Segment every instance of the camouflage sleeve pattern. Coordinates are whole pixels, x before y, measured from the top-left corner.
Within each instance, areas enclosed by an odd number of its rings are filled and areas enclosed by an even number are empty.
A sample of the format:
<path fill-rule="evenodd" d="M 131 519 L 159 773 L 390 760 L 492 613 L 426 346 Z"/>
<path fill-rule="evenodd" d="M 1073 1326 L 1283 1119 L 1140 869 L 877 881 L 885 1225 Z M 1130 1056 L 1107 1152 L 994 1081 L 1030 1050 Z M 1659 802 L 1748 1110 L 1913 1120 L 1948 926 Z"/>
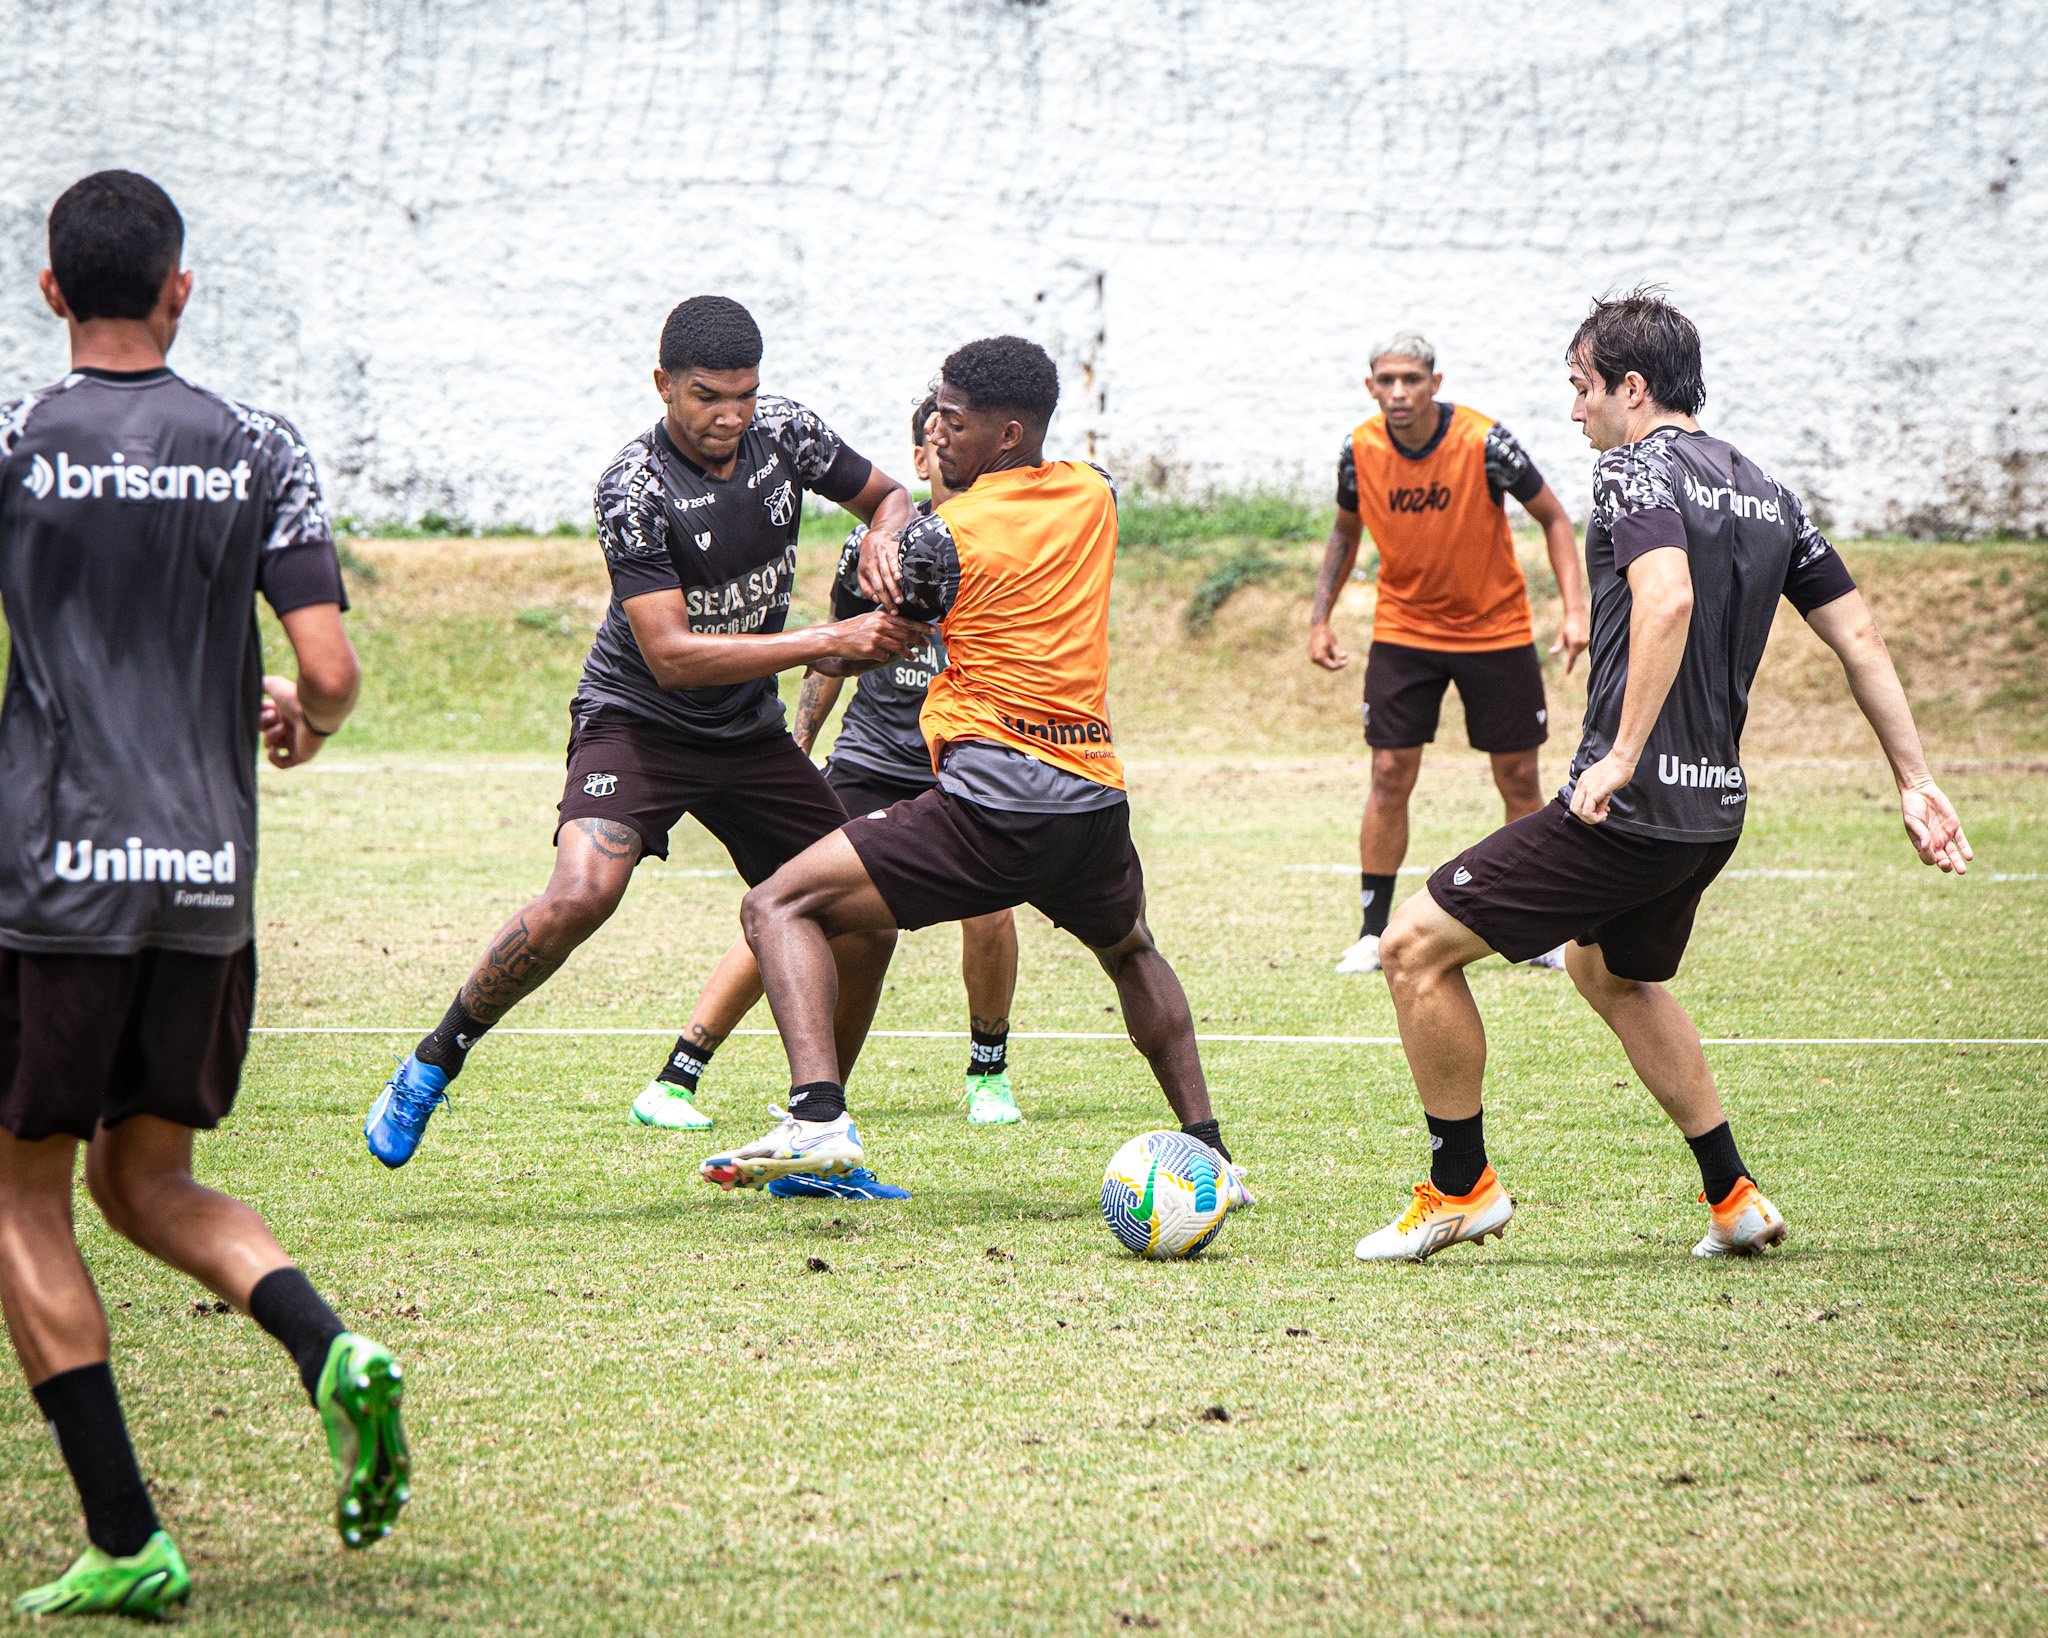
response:
<path fill-rule="evenodd" d="M 1495 503 L 1501 505 L 1504 495 L 1511 495 L 1525 505 L 1541 492 L 1545 481 L 1519 440 L 1502 424 L 1495 423 L 1488 429 L 1484 452 L 1486 474 L 1489 490 Z"/>
<path fill-rule="evenodd" d="M 1086 464 L 1101 477 L 1110 489 L 1113 504 L 1120 506 L 1120 495 L 1116 481 L 1108 470 L 1097 463 L 1091 461 Z"/>
<path fill-rule="evenodd" d="M 845 499 L 848 495 L 828 492 L 828 480 L 844 454 L 851 453 L 841 438 L 815 412 L 791 399 L 764 395 L 757 400 L 756 425 L 770 436 L 792 467 L 799 485 L 807 490 L 826 494 L 828 499 Z M 856 494 L 867 476 L 863 470 L 860 483 L 852 487 Z"/>
<path fill-rule="evenodd" d="M 842 545 L 831 588 L 831 612 L 834 620 L 845 620 L 871 611 L 878 606 L 864 597 L 859 588 L 858 571 L 861 545 L 868 533 L 866 524 L 856 526 L 847 536 Z"/>
<path fill-rule="evenodd" d="M 941 620 L 951 612 L 958 595 L 962 571 L 956 541 L 944 518 L 937 513 L 917 519 L 902 535 L 900 563 L 900 582 L 903 598 L 901 612 L 908 619 L 929 622 Z"/>
<path fill-rule="evenodd" d="M 1677 433 L 1659 429 L 1640 441 L 1611 448 L 1599 457 L 1593 474 L 1593 511 L 1588 531 L 1603 530 L 1612 542 L 1615 569 L 1619 572 L 1648 551 L 1667 546 L 1687 548 L 1683 517 L 1679 507 L 1670 445 Z"/>
<path fill-rule="evenodd" d="M 1348 436 L 1343 443 L 1338 464 L 1336 491 L 1336 505 L 1341 510 L 1356 513 L 1359 509 L 1359 496 L 1356 467 L 1356 457 L 1354 443 Z"/>
<path fill-rule="evenodd" d="M 318 603 L 333 602 L 346 609 L 347 601 L 330 524 L 313 456 L 295 426 L 284 417 L 221 398 L 235 416 L 250 445 L 251 492 L 261 498 L 266 508 L 265 528 L 258 561 L 258 587 L 279 615 Z"/>
<path fill-rule="evenodd" d="M 642 593 L 680 588 L 681 583 L 670 554 L 667 520 L 651 434 L 635 440 L 620 451 L 598 482 L 594 502 L 597 533 L 616 596 L 622 601 Z"/>
<path fill-rule="evenodd" d="M 1781 484 L 1776 484 L 1795 538 L 1788 566 L 1783 595 L 1803 617 L 1856 589 L 1855 582 L 1830 541 L 1811 520 L 1798 496 Z"/>

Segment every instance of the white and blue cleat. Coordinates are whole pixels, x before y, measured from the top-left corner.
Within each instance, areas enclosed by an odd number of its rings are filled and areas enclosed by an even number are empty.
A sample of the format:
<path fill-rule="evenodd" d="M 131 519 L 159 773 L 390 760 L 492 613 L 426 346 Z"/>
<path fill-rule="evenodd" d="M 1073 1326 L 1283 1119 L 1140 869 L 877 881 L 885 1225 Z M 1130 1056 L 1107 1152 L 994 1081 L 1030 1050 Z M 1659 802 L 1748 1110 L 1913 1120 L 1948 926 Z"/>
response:
<path fill-rule="evenodd" d="M 433 1112 L 446 1100 L 451 1077 L 441 1068 L 419 1062 L 415 1056 L 408 1054 L 371 1104 L 363 1130 L 369 1152 L 388 1168 L 395 1169 L 406 1164 L 418 1150 Z"/>
<path fill-rule="evenodd" d="M 778 1123 L 753 1143 L 709 1157 L 699 1166 L 702 1178 L 724 1189 L 759 1188 L 788 1175 L 845 1176 L 864 1167 L 864 1148 L 850 1115 L 844 1112 L 829 1122 L 802 1122 L 774 1105 L 769 1106 Z"/>
<path fill-rule="evenodd" d="M 911 1198 L 911 1190 L 884 1182 L 864 1166 L 842 1176 L 825 1176 L 794 1172 L 768 1183 L 765 1193 L 781 1199 L 898 1200 Z"/>

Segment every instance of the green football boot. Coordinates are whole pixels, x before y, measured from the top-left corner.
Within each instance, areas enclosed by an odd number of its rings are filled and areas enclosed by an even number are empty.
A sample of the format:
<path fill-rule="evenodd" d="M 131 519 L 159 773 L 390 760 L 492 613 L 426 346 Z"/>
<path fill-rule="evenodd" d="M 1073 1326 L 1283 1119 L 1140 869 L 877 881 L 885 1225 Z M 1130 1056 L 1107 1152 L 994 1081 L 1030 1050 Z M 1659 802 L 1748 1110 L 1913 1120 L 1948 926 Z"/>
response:
<path fill-rule="evenodd" d="M 714 1124 L 713 1119 L 695 1106 L 691 1094 L 682 1087 L 656 1079 L 649 1083 L 632 1105 L 631 1118 L 637 1124 L 668 1130 L 710 1130 Z"/>
<path fill-rule="evenodd" d="M 24 1593 L 12 1602 L 15 1613 L 32 1617 L 114 1613 L 137 1616 L 156 1616 L 188 1597 L 192 1584 L 186 1565 L 169 1535 L 159 1529 L 135 1555 L 117 1558 L 90 1546 L 57 1580 Z"/>
<path fill-rule="evenodd" d="M 346 1548 L 362 1548 L 389 1534 L 409 1496 L 409 1455 L 400 1416 L 403 1387 L 401 1369 L 388 1349 L 362 1336 L 345 1332 L 333 1341 L 314 1399 L 324 1425 L 337 1476 L 336 1526 Z"/>
<path fill-rule="evenodd" d="M 968 1123 L 978 1125 L 1013 1124 L 1021 1122 L 1024 1117 L 1017 1106 L 1006 1070 L 992 1074 L 970 1074 L 967 1078 L 962 1100 L 966 1107 Z"/>

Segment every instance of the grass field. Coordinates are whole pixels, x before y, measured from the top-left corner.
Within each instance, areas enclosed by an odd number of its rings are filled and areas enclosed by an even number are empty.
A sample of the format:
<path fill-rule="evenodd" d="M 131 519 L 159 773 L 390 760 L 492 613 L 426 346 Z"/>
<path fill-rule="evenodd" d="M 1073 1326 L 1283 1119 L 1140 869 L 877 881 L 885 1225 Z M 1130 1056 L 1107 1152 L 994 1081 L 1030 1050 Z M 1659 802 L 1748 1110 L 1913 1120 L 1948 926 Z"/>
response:
<path fill-rule="evenodd" d="M 701 1626 L 837 1631 L 2042 1631 L 2048 1618 L 2048 1046 L 1766 1044 L 1759 1037 L 2048 1037 L 2048 781 L 2026 648 L 1993 666 L 1957 623 L 2028 636 L 2040 550 L 1873 547 L 1851 557 L 1896 625 L 1980 860 L 1965 882 L 1919 868 L 1899 835 L 1884 775 L 1791 632 L 1765 668 L 1748 838 L 1707 904 L 1679 990 L 1707 1033 L 1746 1156 L 1793 1226 L 1784 1252 L 1755 1265 L 1703 1265 L 1685 1255 L 1703 1220 L 1691 1158 L 1562 976 L 1485 963 L 1473 976 L 1494 1040 L 1488 1135 L 1519 1212 L 1506 1241 L 1415 1267 L 1360 1269 L 1349 1248 L 1398 1209 L 1424 1158 L 1420 1119 L 1395 1046 L 1214 1042 L 1205 1050 L 1226 1132 L 1262 1198 L 1197 1265 L 1145 1265 L 1117 1252 L 1095 1209 L 1101 1164 L 1165 1109 L 1124 1043 L 1029 1037 L 1116 1031 L 1111 993 L 1086 954 L 1027 911 L 1013 1064 L 1027 1125 L 972 1133 L 954 1108 L 965 1040 L 876 1039 L 853 1084 L 876 1168 L 917 1191 L 908 1204 L 820 1207 L 720 1195 L 693 1175 L 707 1142 L 630 1127 L 624 1114 L 734 924 L 740 886 L 707 836 L 686 826 L 599 938 L 511 1023 L 479 1050 L 416 1162 L 391 1176 L 362 1152 L 360 1114 L 393 1060 L 440 1011 L 483 938 L 546 874 L 563 705 L 592 609 L 589 542 L 371 548 L 354 621 L 372 675 L 363 720 L 303 773 L 265 776 L 261 1025 L 236 1120 L 203 1148 L 204 1175 L 255 1202 L 347 1315 L 400 1350 L 410 1378 L 416 1500 L 392 1542 L 343 1558 L 326 1524 L 318 1430 L 276 1345 L 82 1219 L 139 1448 L 194 1571 L 193 1632 L 662 1631 Z M 1179 615 L 1216 560 L 1135 562 L 1119 601 L 1120 715 L 1157 928 L 1208 1035 L 1392 1035 L 1384 984 L 1329 973 L 1355 929 L 1356 680 L 1301 675 L 1298 566 L 1227 601 L 1207 638 L 1185 637 Z M 0 1417 L 0 1573 L 22 1585 L 76 1550 L 74 1500 L 24 1393 Z M 1433 863 L 1495 822 L 1482 762 L 1461 749 L 1454 710 L 1418 792 L 1414 864 Z M 965 1030 L 953 932 L 906 936 L 879 1023 L 885 1030 Z M 705 1083 L 723 1137 L 752 1131 L 787 1079 L 773 1038 L 729 1043 Z M 1921 622 L 1929 578 L 1957 593 Z"/>

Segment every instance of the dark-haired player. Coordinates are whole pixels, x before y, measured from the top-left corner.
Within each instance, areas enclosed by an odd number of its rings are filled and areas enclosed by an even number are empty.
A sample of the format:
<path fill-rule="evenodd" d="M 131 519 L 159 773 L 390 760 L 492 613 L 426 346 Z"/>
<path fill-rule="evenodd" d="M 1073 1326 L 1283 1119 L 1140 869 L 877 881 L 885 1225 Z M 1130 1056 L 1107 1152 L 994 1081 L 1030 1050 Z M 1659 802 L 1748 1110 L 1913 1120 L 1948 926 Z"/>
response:
<path fill-rule="evenodd" d="M 12 642 L 0 735 L 0 1305 L 38 1406 L 78 1487 L 91 1546 L 60 1578 L 15 1600 L 23 1614 L 156 1613 L 187 1596 L 191 1580 L 139 1473 L 110 1369 L 108 1322 L 72 1234 L 73 1173 L 81 1142 L 89 1191 L 111 1228 L 253 1317 L 289 1350 L 322 1420 L 340 1474 L 335 1522 L 349 1547 L 386 1535 L 408 1495 L 399 1370 L 388 1350 L 347 1331 L 250 1207 L 194 1181 L 192 1137 L 228 1116 L 244 1058 L 254 990 L 255 752 L 260 738 L 281 769 L 307 762 L 351 711 L 359 677 L 341 621 L 344 589 L 312 459 L 290 423 L 186 383 L 164 364 L 190 293 L 180 213 L 153 181 L 111 170 L 74 183 L 51 209 L 43 298 L 68 328 L 72 369 L 57 383 L 0 407 L 0 596 Z M 278 613 L 297 662 L 297 681 L 263 674 L 253 602 L 259 590 Z"/>
<path fill-rule="evenodd" d="M 836 501 L 891 539 L 913 515 L 907 492 L 797 402 L 759 395 L 760 332 L 743 305 L 722 296 L 694 296 L 668 314 L 653 381 L 666 413 L 620 452 L 599 481 L 594 505 L 613 594 L 574 699 L 555 865 L 547 887 L 498 932 L 437 1027 L 417 1044 L 372 1103 L 364 1127 L 369 1151 L 389 1168 L 405 1165 L 476 1042 L 611 916 L 642 857 L 666 858 L 671 828 L 689 813 L 725 845 L 739 874 L 751 885 L 844 821 L 844 810 L 824 778 L 788 735 L 773 678 L 793 666 L 861 668 L 912 651 L 925 634 L 913 623 L 883 612 L 786 633 L 804 493 Z M 832 953 L 844 982 L 834 1041 L 848 1070 L 864 1039 L 895 938 L 887 931 L 860 931 L 837 942 Z"/>
<path fill-rule="evenodd" d="M 909 655 L 860 675 L 824 773 L 850 814 L 872 813 L 921 794 L 936 784 L 919 719 L 931 680 L 946 664 L 943 641 L 935 634 Z M 971 1037 L 963 1102 L 972 1125 L 1012 1124 L 1021 1120 L 1007 1072 L 1007 1041 L 1019 961 L 1014 914 L 1008 909 L 962 922 L 962 970 L 968 997 Z M 762 996 L 758 968 L 743 938 L 720 961 L 662 1069 L 632 1104 L 635 1121 L 668 1129 L 708 1130 L 712 1118 L 697 1107 L 698 1085 L 714 1053 Z M 908 1198 L 908 1191 L 880 1181 L 864 1168 L 844 1178 L 794 1174 L 769 1185 L 781 1197 Z M 843 677 L 813 669 L 804 678 L 792 732 L 800 749 L 809 755 L 843 687 Z M 912 413 L 913 465 L 932 496 L 917 506 L 921 516 L 951 496 L 925 436 L 937 397 L 929 393 Z M 831 595 L 834 616 L 848 618 L 875 607 L 858 591 L 858 565 L 865 527 L 855 527 L 843 545 Z"/>
<path fill-rule="evenodd" d="M 742 922 L 791 1062 L 789 1115 L 760 1140 L 703 1162 L 704 1176 L 724 1187 L 756 1187 L 786 1173 L 835 1173 L 861 1166 L 863 1154 L 831 1043 L 838 982 L 830 956 L 832 939 L 981 916 L 1029 902 L 1090 947 L 1115 983 L 1129 1034 L 1151 1066 L 1185 1132 L 1217 1152 L 1220 1179 L 1238 1204 L 1247 1203 L 1211 1109 L 1185 994 L 1144 922 L 1143 870 L 1131 840 L 1125 783 L 1106 712 L 1109 600 L 1118 531 L 1115 489 L 1098 467 L 1044 458 L 1043 441 L 1059 395 L 1054 362 L 1037 344 L 1010 335 L 968 343 L 944 361 L 930 443 L 951 497 L 913 525 L 898 544 L 871 534 L 862 546 L 861 586 L 875 600 L 942 626 L 950 664 L 933 679 L 921 719 L 938 777 L 937 787 L 881 812 L 857 816 L 783 867 L 742 901 Z"/>
<path fill-rule="evenodd" d="M 1349 662 L 1329 623 L 1336 596 L 1352 570 L 1365 531 L 1378 549 L 1377 601 L 1364 685 L 1363 719 L 1371 758 L 1370 788 L 1360 827 L 1361 933 L 1335 965 L 1340 974 L 1379 970 L 1378 948 L 1409 837 L 1409 801 L 1448 686 L 1457 685 L 1472 747 L 1487 753 L 1508 823 L 1542 807 L 1537 753 L 1547 735 L 1547 705 L 1526 583 L 1516 557 L 1504 503 L 1512 495 L 1543 529 L 1561 601 L 1560 628 L 1550 653 L 1563 655 L 1567 674 L 1586 644 L 1587 614 L 1577 543 L 1569 515 L 1508 428 L 1471 408 L 1438 400 L 1442 380 L 1430 342 L 1406 329 L 1373 346 L 1366 384 L 1381 410 L 1347 437 L 1339 458 L 1335 518 L 1313 606 L 1309 649 L 1312 662 L 1335 672 Z M 1562 951 L 1546 951 L 1536 963 L 1561 968 Z"/>
<path fill-rule="evenodd" d="M 1492 951 L 1520 961 L 1565 939 L 1574 983 L 1623 1044 L 1636 1071 L 1689 1143 L 1700 1168 L 1710 1223 L 1695 1256 L 1755 1254 L 1785 1238 L 1785 1220 L 1755 1185 L 1738 1152 L 1691 1018 L 1664 985 L 1677 971 L 1701 896 L 1737 847 L 1749 795 L 1738 749 L 1749 692 L 1782 595 L 1838 655 L 1857 703 L 1876 731 L 1898 785 L 1906 834 L 1923 861 L 1961 874 L 1972 854 L 1954 810 L 1930 777 L 1907 699 L 1861 593 L 1796 496 L 1696 421 L 1705 396 L 1698 331 L 1654 291 L 1597 302 L 1566 352 L 1578 420 L 1599 456 L 1588 544 L 1593 603 L 1589 690 L 1582 740 L 1559 798 L 1442 865 L 1390 924 L 1381 952 L 1405 1050 L 1426 1111 L 1432 1168 L 1404 1214 L 1357 1245 L 1359 1260 L 1420 1259 L 1447 1246 L 1503 1231 L 1514 1209 L 1485 1156 L 1481 1104 L 1486 1038 L 1462 969 Z"/>

